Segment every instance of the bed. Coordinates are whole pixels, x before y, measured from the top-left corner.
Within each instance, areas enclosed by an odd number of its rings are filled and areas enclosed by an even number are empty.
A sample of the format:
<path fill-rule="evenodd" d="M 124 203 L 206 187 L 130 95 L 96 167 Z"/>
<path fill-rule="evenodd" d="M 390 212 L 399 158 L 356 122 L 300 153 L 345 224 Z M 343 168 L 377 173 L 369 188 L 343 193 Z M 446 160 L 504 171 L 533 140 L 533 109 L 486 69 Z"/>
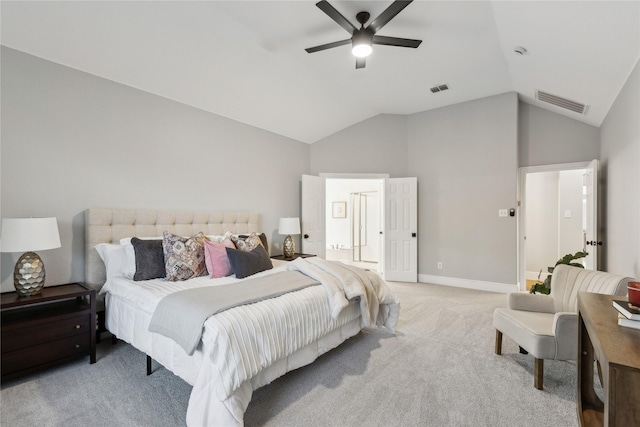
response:
<path fill-rule="evenodd" d="M 193 386 L 186 415 L 187 426 L 242 425 L 244 413 L 251 399 L 253 391 L 290 371 L 311 363 L 319 356 L 359 333 L 363 327 L 379 325 L 393 330 L 399 314 L 399 302 L 380 278 L 372 272 L 354 271 L 353 279 L 334 279 L 349 272 L 341 266 L 334 266 L 323 260 L 274 263 L 274 268 L 240 280 L 233 276 L 211 279 L 206 276 L 176 282 L 160 279 L 133 281 L 108 270 L 96 249 L 97 245 L 115 247 L 130 237 L 158 238 L 166 231 L 183 236 L 191 236 L 200 232 L 206 235 L 221 235 L 228 231 L 239 234 L 260 232 L 259 214 L 250 212 L 107 209 L 92 208 L 85 211 L 86 282 L 105 296 L 105 326 L 115 336 L 143 352 Z M 317 283 L 276 297 L 230 308 L 207 318 L 196 347 L 191 351 L 175 340 L 161 334 L 149 332 L 150 324 L 164 302 L 183 290 L 229 289 L 228 285 L 238 286 L 275 280 L 292 272 L 317 279 Z M 334 269 L 340 273 L 331 276 Z"/>

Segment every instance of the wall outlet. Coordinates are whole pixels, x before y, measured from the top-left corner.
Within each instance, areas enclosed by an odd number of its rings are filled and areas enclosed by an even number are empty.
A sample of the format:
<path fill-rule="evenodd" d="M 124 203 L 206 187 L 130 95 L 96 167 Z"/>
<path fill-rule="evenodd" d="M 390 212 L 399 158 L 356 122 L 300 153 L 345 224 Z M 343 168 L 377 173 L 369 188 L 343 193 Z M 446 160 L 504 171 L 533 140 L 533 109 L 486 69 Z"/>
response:
<path fill-rule="evenodd" d="M 441 269 L 440 270 L 444 267 L 443 266 L 442 262 L 437 262 L 437 269 Z"/>
<path fill-rule="evenodd" d="M 508 215 L 508 209 L 499 209 L 498 214 L 499 217 L 507 217 Z"/>

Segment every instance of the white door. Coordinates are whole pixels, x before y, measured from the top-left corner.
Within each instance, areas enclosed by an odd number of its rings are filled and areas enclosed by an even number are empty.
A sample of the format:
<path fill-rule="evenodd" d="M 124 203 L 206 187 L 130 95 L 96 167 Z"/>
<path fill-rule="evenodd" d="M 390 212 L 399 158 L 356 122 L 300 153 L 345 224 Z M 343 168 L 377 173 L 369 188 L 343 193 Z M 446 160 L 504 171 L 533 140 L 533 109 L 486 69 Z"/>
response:
<path fill-rule="evenodd" d="M 603 244 L 598 239 L 598 223 L 597 218 L 598 204 L 597 200 L 598 172 L 599 165 L 598 160 L 594 160 L 589 163 L 584 176 L 584 184 L 586 188 L 586 222 L 585 243 L 584 250 L 589 254 L 585 259 L 585 268 L 592 270 L 597 270 L 598 266 L 598 247 Z"/>
<path fill-rule="evenodd" d="M 302 175 L 301 219 L 302 247 L 302 253 L 313 254 L 325 258 L 326 254 L 325 209 L 326 202 L 325 181 L 325 177 L 319 177 L 306 175 Z"/>
<path fill-rule="evenodd" d="M 384 263 L 385 280 L 408 282 L 417 282 L 417 177 L 409 178 L 394 178 L 385 180 L 385 214 L 384 243 L 385 250 Z"/>

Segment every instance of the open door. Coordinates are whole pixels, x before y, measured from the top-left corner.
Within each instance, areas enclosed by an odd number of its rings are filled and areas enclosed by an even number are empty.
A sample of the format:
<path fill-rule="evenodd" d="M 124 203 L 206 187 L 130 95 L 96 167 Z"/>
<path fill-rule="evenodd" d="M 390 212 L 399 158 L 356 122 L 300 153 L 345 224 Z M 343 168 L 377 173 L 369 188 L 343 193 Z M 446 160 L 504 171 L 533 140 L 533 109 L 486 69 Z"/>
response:
<path fill-rule="evenodd" d="M 598 205 L 597 198 L 598 176 L 598 171 L 599 165 L 598 160 L 593 160 L 588 164 L 584 177 L 584 184 L 586 188 L 586 227 L 584 235 L 584 246 L 583 250 L 589 254 L 585 259 L 585 269 L 597 270 L 598 266 L 598 248 L 603 244 L 598 239 L 598 223 L 597 219 Z"/>
<path fill-rule="evenodd" d="M 301 216 L 302 252 L 306 254 L 314 254 L 323 258 L 326 257 L 325 205 L 326 203 L 325 178 L 316 176 L 302 175 Z"/>
<path fill-rule="evenodd" d="M 385 194 L 384 263 L 385 280 L 408 282 L 417 282 L 417 177 L 409 178 L 394 178 L 385 180 Z"/>

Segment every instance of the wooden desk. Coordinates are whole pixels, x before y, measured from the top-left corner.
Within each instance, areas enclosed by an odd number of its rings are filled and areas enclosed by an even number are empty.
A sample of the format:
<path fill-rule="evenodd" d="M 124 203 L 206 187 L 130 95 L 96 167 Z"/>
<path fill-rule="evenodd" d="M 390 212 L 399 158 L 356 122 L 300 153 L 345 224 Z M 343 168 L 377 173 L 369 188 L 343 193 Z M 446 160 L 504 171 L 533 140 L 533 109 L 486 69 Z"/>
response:
<path fill-rule="evenodd" d="M 577 371 L 577 411 L 581 426 L 640 426 L 640 330 L 617 326 L 618 311 L 612 306 L 612 300 L 625 298 L 583 292 L 578 293 L 578 348 Z M 598 360 L 601 367 L 604 392 L 604 404 L 594 392 L 594 359 Z"/>

